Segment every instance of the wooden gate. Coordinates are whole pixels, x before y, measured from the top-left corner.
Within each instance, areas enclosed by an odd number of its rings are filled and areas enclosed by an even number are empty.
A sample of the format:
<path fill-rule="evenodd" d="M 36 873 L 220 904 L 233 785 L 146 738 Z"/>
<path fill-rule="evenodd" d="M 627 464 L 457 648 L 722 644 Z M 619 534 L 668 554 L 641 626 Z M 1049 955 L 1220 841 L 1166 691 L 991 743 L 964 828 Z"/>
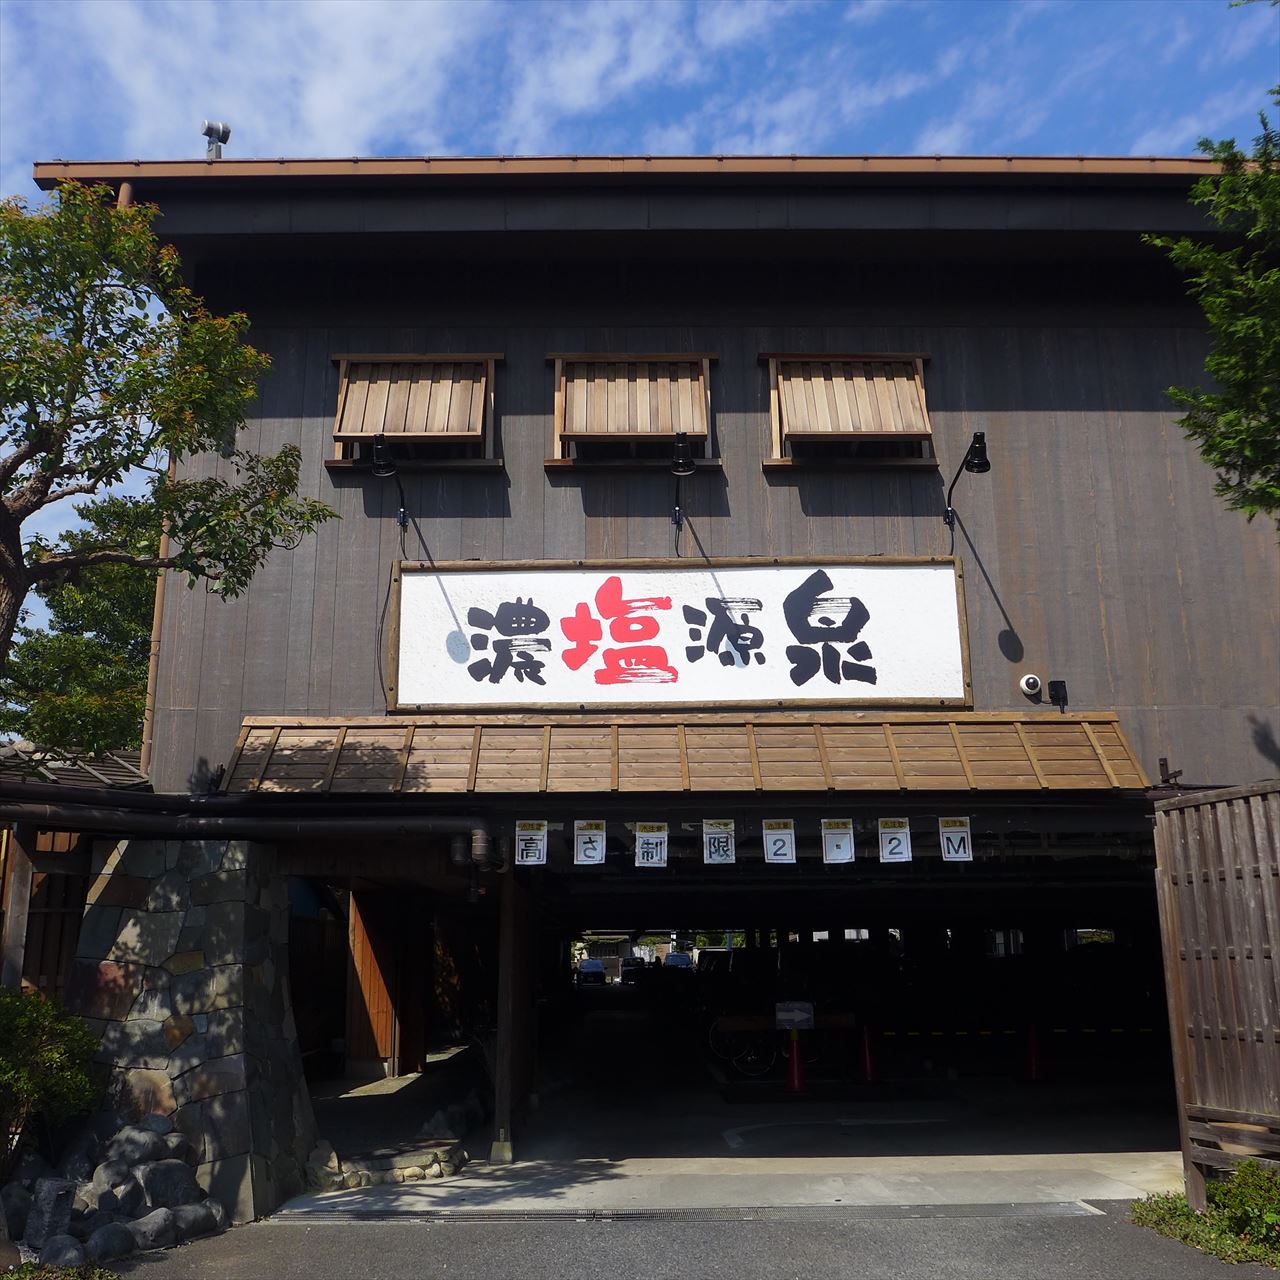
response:
<path fill-rule="evenodd" d="M 1156 804 L 1157 884 L 1186 1188 L 1192 1206 L 1204 1209 L 1206 1169 L 1229 1169 L 1250 1155 L 1280 1170 L 1280 780 L 1190 795 Z"/>

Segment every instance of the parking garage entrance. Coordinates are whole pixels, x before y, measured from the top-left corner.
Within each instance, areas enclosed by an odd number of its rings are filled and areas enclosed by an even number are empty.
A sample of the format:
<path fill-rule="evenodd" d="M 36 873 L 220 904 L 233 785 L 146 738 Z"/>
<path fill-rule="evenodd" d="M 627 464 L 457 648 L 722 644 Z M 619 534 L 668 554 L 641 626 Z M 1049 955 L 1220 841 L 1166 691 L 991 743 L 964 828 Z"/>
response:
<path fill-rule="evenodd" d="M 1086 830 L 1094 815 L 1040 809 L 1041 830 L 977 830 L 983 856 L 962 866 L 943 862 L 941 843 L 924 839 L 927 819 L 914 820 L 911 864 L 880 863 L 875 818 L 855 820 L 855 847 L 870 844 L 870 856 L 846 865 L 823 864 L 819 838 L 799 841 L 794 865 L 766 866 L 759 842 L 744 841 L 733 867 L 705 865 L 699 824 L 677 822 L 663 879 L 626 857 L 591 878 L 550 856 L 546 867 L 516 869 L 509 889 L 531 930 L 532 990 L 523 997 L 537 1010 L 525 1108 L 512 1099 L 516 1158 L 970 1154 L 989 1152 L 1169 1150 L 1177 1146 L 1158 924 L 1146 823 L 1104 832 Z M 625 846 L 626 826 L 609 837 Z"/>
<path fill-rule="evenodd" d="M 1090 1142 L 1102 1149 L 1175 1146 L 1147 783 L 1112 715 L 986 716 L 963 712 L 882 716 L 824 714 L 601 725 L 583 718 L 475 723 L 249 725 L 244 739 L 259 790 L 293 790 L 301 769 L 323 770 L 322 789 L 363 792 L 361 821 L 387 830 L 380 840 L 315 839 L 281 851 L 289 873 L 330 890 L 347 934 L 346 1006 L 306 1012 L 332 1025 L 318 1042 L 367 1074 L 405 1077 L 449 1045 L 462 1045 L 491 1130 L 470 1145 L 499 1162 L 558 1149 L 593 1155 L 693 1142 L 730 1157 L 779 1143 L 801 1157 L 823 1142 L 859 1142 L 877 1151 L 1034 1149 Z M 295 952 L 294 1003 L 307 1006 L 314 966 Z M 316 811 L 356 796 L 316 796 Z M 231 790 L 246 770 L 233 760 Z"/>

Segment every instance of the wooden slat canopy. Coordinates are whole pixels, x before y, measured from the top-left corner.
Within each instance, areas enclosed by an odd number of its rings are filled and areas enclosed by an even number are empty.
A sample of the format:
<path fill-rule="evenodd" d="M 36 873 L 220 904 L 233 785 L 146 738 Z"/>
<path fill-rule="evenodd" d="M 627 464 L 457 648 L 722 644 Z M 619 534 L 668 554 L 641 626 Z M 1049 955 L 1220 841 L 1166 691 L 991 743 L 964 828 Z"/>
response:
<path fill-rule="evenodd" d="M 394 440 L 476 440 L 483 437 L 489 414 L 494 362 L 502 357 L 492 354 L 428 355 L 375 355 L 345 354 L 332 357 L 340 364 L 340 388 L 334 431 L 335 441 L 346 442 L 369 440 L 382 433 Z"/>
<path fill-rule="evenodd" d="M 680 433 L 703 438 L 710 432 L 709 365 L 714 356 L 700 353 L 650 354 L 549 354 L 548 359 L 554 362 L 556 386 L 555 417 L 556 455 L 564 457 L 569 442 L 609 439 L 669 439 Z"/>
<path fill-rule="evenodd" d="M 589 716 L 494 718 L 246 719 L 223 785 L 227 791 L 433 793 L 607 792 L 1112 790 L 1144 788 L 1149 784 L 1113 714 L 1020 716 L 915 713 L 881 717 L 862 715 L 769 715 L 734 720 L 708 715 L 679 719 Z"/>
<path fill-rule="evenodd" d="M 879 355 L 771 354 L 762 357 L 769 365 L 775 456 L 782 456 L 787 441 L 830 441 L 849 438 L 905 441 L 929 439 L 931 432 L 923 384 L 923 355 L 888 353 Z"/>

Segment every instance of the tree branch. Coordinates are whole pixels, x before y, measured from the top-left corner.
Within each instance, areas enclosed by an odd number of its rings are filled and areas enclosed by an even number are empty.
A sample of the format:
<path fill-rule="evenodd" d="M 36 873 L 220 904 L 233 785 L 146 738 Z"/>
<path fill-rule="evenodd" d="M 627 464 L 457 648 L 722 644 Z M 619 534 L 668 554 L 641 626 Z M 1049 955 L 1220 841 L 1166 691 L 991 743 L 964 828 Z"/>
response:
<path fill-rule="evenodd" d="M 51 505 L 65 498 L 72 496 L 93 494 L 101 488 L 103 483 L 99 478 L 78 484 L 67 485 L 57 489 L 51 488 L 47 494 L 43 505 Z"/>
<path fill-rule="evenodd" d="M 37 429 L 37 434 L 31 439 L 16 448 L 0 459 L 0 486 L 6 486 L 24 464 L 45 450 L 47 442 L 41 439 L 40 429 Z"/>
<path fill-rule="evenodd" d="M 147 569 L 178 568 L 179 558 L 172 556 L 163 557 L 143 555 L 121 550 L 103 549 L 57 553 L 43 558 L 29 567 L 28 571 L 33 583 L 57 577 L 71 570 L 109 564 L 124 565 Z M 208 577 L 218 577 L 215 571 L 204 573 Z"/>

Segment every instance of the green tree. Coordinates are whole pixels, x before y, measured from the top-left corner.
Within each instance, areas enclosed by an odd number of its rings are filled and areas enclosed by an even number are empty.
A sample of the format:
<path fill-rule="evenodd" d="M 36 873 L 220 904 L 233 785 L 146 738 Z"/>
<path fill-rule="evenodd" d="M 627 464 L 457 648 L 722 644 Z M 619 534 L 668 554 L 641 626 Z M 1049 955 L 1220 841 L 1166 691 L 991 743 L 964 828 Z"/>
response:
<path fill-rule="evenodd" d="M 238 448 L 235 438 L 269 360 L 242 339 L 249 325 L 245 315 L 214 316 L 184 284 L 177 253 L 153 234 L 154 206 L 117 207 L 109 187 L 60 186 L 49 205 L 31 211 L 17 198 L 0 203 L 0 657 L 2 672 L 25 598 L 31 590 L 71 581 L 83 570 L 105 565 L 175 569 L 229 597 L 241 592 L 274 547 L 292 547 L 334 512 L 319 501 L 296 497 L 300 453 L 291 445 L 268 457 Z M 171 539 L 166 556 L 102 536 L 95 541 L 24 536 L 24 523 L 63 498 L 103 496 L 127 476 L 147 476 L 146 492 L 134 500 L 150 528 L 169 527 Z"/>
<path fill-rule="evenodd" d="M 1261 129 L 1251 156 L 1239 150 L 1234 139 L 1218 142 L 1202 138 L 1199 149 L 1219 163 L 1219 172 L 1199 180 L 1192 188 L 1190 200 L 1202 206 L 1227 239 L 1148 237 L 1148 242 L 1165 249 L 1176 266 L 1188 276 L 1188 289 L 1203 311 L 1211 333 L 1211 348 L 1204 366 L 1215 387 L 1171 387 L 1167 394 L 1186 411 L 1179 423 L 1217 474 L 1215 488 L 1229 508 L 1243 511 L 1250 519 L 1259 514 L 1280 517 L 1280 134 L 1261 113 Z M 1280 108 L 1279 87 L 1270 93 Z"/>
<path fill-rule="evenodd" d="M 91 1063 L 98 1041 L 85 1022 L 54 1002 L 36 995 L 0 989 L 0 1184 L 7 1182 L 32 1134 L 32 1127 L 39 1117 L 52 1125 L 92 1108 L 100 1092 Z"/>
<path fill-rule="evenodd" d="M 42 581 L 33 588 L 48 609 L 48 624 L 38 628 L 19 624 L 10 662 L 0 682 L 0 729 L 26 738 L 39 745 L 86 755 L 140 746 L 145 699 L 156 576 L 151 570 L 125 564 L 105 564 L 70 571 L 56 579 Z M 145 560 L 157 556 L 160 534 L 152 507 L 118 495 L 76 505 L 83 526 L 64 533 L 59 542 L 76 552 L 121 546 Z"/>

